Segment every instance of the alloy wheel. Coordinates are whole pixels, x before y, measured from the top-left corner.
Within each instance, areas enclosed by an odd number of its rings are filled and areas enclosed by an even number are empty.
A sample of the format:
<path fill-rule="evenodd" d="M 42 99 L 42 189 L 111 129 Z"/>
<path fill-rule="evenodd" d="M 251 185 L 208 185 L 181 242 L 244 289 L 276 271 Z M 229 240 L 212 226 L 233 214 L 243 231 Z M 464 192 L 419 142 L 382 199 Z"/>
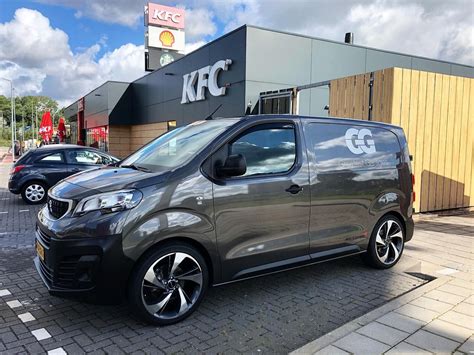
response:
<path fill-rule="evenodd" d="M 404 238 L 403 235 L 403 231 L 400 225 L 396 220 L 388 219 L 380 226 L 377 232 L 376 237 L 376 251 L 378 259 L 385 265 L 391 265 L 397 261 L 403 249 Z"/>
<path fill-rule="evenodd" d="M 182 252 L 175 252 L 163 256 L 151 265 L 145 274 L 142 284 L 142 300 L 145 307 L 148 312 L 155 317 L 165 320 L 173 319 L 181 316 L 191 309 L 198 299 L 201 293 L 203 284 L 203 275 L 201 267 L 197 261 L 189 254 Z"/>
<path fill-rule="evenodd" d="M 41 201 L 44 197 L 45 195 L 45 191 L 44 187 L 39 184 L 32 184 L 27 187 L 25 191 L 25 195 L 29 201 L 33 202 L 37 202 Z"/>

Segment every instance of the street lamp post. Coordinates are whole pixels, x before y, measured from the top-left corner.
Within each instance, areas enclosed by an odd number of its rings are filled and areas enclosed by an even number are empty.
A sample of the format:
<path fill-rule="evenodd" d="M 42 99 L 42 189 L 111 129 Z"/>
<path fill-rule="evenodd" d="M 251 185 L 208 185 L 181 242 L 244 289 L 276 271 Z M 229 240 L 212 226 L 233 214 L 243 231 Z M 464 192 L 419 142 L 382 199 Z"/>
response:
<path fill-rule="evenodd" d="M 15 158 L 15 152 L 14 129 L 15 131 L 14 124 L 14 114 L 15 116 L 14 110 L 15 102 L 14 104 L 13 85 L 13 81 L 9 79 L 3 78 L 0 79 L 10 82 L 11 96 L 11 122 L 12 140 L 12 159 L 14 162 Z"/>

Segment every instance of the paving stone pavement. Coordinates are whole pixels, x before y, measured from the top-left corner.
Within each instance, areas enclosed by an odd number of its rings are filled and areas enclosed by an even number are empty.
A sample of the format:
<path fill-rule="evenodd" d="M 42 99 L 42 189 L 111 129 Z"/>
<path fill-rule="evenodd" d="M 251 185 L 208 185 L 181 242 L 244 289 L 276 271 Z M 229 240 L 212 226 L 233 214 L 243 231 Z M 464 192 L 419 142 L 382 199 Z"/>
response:
<path fill-rule="evenodd" d="M 294 354 L 390 354 L 474 354 L 474 213 L 469 215 L 449 216 L 435 218 L 421 217 L 417 224 L 417 231 L 413 242 L 407 244 L 404 258 L 421 261 L 415 272 L 419 272 L 437 277 L 435 281 L 407 294 L 360 318 L 354 320 L 295 351 Z"/>
<path fill-rule="evenodd" d="M 287 353 L 376 308 L 397 297 L 423 285 L 426 281 L 403 272 L 413 264 L 413 260 L 403 259 L 396 267 L 385 271 L 370 269 L 363 265 L 358 257 L 343 259 L 211 289 L 199 309 L 188 319 L 178 324 L 160 328 L 149 326 L 137 320 L 129 311 L 126 305 L 110 306 L 93 305 L 50 296 L 41 282 L 32 265 L 34 254 L 33 243 L 34 220 L 38 207 L 27 206 L 16 196 L 10 194 L 6 188 L 8 166 L 0 166 L 0 353 L 44 353 L 50 351 L 54 353 L 231 353 Z M 436 223 L 426 222 L 426 233 L 431 233 L 430 228 L 437 229 Z M 414 239 L 431 240 L 422 233 L 421 228 Z M 439 243 L 442 249 L 443 233 L 437 230 Z M 448 259 L 447 265 L 456 261 Z"/>

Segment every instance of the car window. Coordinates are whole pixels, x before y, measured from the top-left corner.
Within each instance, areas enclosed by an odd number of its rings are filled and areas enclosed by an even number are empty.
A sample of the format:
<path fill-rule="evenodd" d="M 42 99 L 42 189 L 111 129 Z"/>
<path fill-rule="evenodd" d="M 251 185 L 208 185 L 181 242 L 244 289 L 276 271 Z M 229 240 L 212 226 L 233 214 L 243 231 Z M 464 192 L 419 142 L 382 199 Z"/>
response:
<path fill-rule="evenodd" d="M 57 152 L 59 153 L 55 153 L 51 154 L 39 159 L 38 162 L 48 162 L 46 163 L 55 162 L 63 162 L 63 158 L 61 153 Z"/>
<path fill-rule="evenodd" d="M 93 151 L 87 150 L 71 150 L 67 151 L 68 161 L 73 164 L 101 165 L 104 164 L 103 159 L 101 155 Z"/>
<path fill-rule="evenodd" d="M 118 162 L 119 160 L 111 156 L 109 156 L 105 154 L 101 154 L 103 164 L 110 164 Z"/>
<path fill-rule="evenodd" d="M 271 174 L 284 173 L 290 170 L 294 164 L 296 159 L 296 150 L 295 129 L 292 124 L 266 124 L 251 128 L 229 144 L 229 154 L 241 154 L 245 157 L 247 165 L 247 172 L 242 176 L 249 176 L 263 174 Z"/>
<path fill-rule="evenodd" d="M 395 134 L 386 129 L 357 125 L 342 124 L 310 123 L 305 127 L 305 135 L 309 141 L 310 152 L 313 153 L 316 167 L 319 172 L 337 171 L 344 170 L 359 170 L 395 168 L 400 161 L 401 151 L 399 143 Z"/>

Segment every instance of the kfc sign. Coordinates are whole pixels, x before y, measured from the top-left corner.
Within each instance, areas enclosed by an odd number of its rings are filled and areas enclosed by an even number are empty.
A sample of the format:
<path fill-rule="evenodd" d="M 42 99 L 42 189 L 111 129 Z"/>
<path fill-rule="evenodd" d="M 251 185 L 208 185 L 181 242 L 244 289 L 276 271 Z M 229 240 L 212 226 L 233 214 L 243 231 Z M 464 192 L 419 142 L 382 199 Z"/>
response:
<path fill-rule="evenodd" d="M 148 6 L 146 7 L 145 14 L 146 25 L 153 25 L 164 26 L 179 29 L 184 29 L 185 26 L 184 21 L 184 10 L 182 9 L 160 5 L 152 3 L 148 3 Z"/>
<path fill-rule="evenodd" d="M 218 77 L 221 71 L 227 71 L 229 66 L 233 63 L 231 59 L 217 61 L 213 66 L 207 66 L 183 76 L 183 84 L 181 105 L 182 104 L 198 101 L 205 100 L 205 88 L 208 88 L 209 93 L 213 96 L 223 96 L 226 92 L 226 86 L 220 87 L 218 85 Z"/>

